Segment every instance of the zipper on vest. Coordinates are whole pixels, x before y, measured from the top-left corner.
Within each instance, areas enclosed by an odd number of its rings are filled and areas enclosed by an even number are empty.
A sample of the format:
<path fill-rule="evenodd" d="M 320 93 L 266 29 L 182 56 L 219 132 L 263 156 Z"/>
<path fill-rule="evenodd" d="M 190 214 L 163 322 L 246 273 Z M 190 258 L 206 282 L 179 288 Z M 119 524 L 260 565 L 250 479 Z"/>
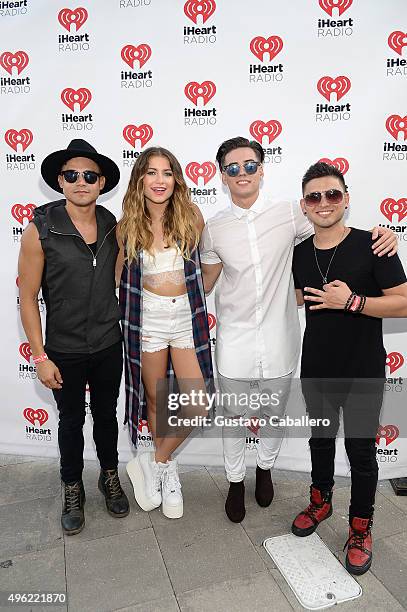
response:
<path fill-rule="evenodd" d="M 94 254 L 92 250 L 80 234 L 67 234 L 50 229 L 48 230 L 52 233 L 59 235 L 76 237 L 82 240 L 90 252 L 92 256 L 92 261 L 94 269 L 95 268 L 97 264 L 97 256 L 99 253 L 103 245 L 107 238 L 114 229 L 115 229 L 116 225 L 114 225 L 104 237 L 101 244 L 99 248 L 96 252 L 96 254 Z"/>

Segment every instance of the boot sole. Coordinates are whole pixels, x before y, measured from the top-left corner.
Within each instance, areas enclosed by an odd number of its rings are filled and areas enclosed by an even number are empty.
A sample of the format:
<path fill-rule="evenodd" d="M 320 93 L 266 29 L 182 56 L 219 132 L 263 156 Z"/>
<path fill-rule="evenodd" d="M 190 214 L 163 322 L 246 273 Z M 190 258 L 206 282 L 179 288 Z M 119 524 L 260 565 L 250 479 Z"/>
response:
<path fill-rule="evenodd" d="M 139 506 L 145 511 L 150 511 L 158 507 L 162 504 L 160 503 L 156 505 L 147 499 L 144 492 L 144 474 L 137 456 L 129 462 L 126 466 L 126 471 L 132 484 L 134 493 L 135 499 Z"/>
<path fill-rule="evenodd" d="M 163 503 L 162 506 L 162 510 L 164 515 L 168 518 L 173 519 L 177 519 L 182 517 L 183 515 L 183 502 L 177 506 L 169 506 Z"/>
<path fill-rule="evenodd" d="M 104 497 L 106 502 L 106 509 L 109 514 L 113 517 L 116 518 L 123 518 L 129 515 L 130 511 L 130 508 L 127 512 L 123 513 L 115 513 L 113 512 L 108 508 L 106 498 L 102 485 L 98 482 L 98 488 Z"/>
<path fill-rule="evenodd" d="M 62 525 L 62 530 L 65 535 L 70 536 L 75 535 L 79 533 L 83 530 L 85 526 L 85 521 L 82 526 L 80 528 L 73 530 L 66 530 Z"/>
<path fill-rule="evenodd" d="M 372 559 L 371 559 L 363 566 L 354 566 L 349 563 L 348 562 L 346 558 L 345 563 L 345 565 L 348 572 L 353 575 L 362 575 L 367 572 L 370 568 L 372 563 Z"/>
<path fill-rule="evenodd" d="M 330 511 L 325 518 L 318 522 L 317 524 L 305 529 L 297 528 L 293 523 L 291 527 L 291 530 L 294 535 L 298 537 L 306 537 L 310 535 L 315 532 L 318 527 L 321 523 L 329 518 L 332 514 L 333 510 L 332 505 Z"/>

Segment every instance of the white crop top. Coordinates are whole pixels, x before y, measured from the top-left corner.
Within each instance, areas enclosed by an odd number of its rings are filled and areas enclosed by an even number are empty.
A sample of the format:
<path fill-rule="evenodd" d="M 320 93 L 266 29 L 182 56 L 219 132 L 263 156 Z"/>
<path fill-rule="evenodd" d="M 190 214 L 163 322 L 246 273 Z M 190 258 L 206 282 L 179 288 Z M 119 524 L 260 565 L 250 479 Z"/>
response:
<path fill-rule="evenodd" d="M 173 247 L 160 251 L 155 251 L 153 255 L 144 250 L 143 253 L 143 279 L 149 286 L 157 287 L 167 282 L 177 285 L 181 285 L 185 283 L 184 266 L 184 260 L 178 248 L 179 247 Z"/>

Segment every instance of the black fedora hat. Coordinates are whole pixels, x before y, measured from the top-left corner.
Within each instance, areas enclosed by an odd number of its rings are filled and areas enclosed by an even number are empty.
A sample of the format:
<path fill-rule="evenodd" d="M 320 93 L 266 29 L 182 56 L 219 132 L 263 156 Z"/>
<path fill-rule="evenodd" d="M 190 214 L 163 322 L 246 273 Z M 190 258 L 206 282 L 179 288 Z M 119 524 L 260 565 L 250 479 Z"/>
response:
<path fill-rule="evenodd" d="M 41 174 L 45 182 L 53 189 L 62 194 L 62 190 L 58 182 L 58 177 L 64 164 L 69 160 L 76 157 L 82 157 L 90 159 L 97 163 L 105 179 L 105 185 L 100 194 L 110 192 L 118 183 L 120 179 L 120 170 L 114 161 L 107 157 L 98 153 L 95 148 L 83 139 L 75 139 L 71 141 L 66 149 L 57 151 L 47 156 L 43 161 L 41 165 Z"/>

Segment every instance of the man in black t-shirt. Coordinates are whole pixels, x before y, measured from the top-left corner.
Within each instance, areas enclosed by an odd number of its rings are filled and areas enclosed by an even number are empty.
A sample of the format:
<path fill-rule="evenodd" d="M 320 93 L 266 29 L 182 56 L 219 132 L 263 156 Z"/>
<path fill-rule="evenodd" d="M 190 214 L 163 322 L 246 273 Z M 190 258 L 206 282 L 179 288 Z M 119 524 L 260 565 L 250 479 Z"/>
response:
<path fill-rule="evenodd" d="M 302 209 L 314 226 L 315 234 L 297 246 L 294 251 L 293 270 L 298 305 L 306 304 L 306 328 L 304 334 L 301 367 L 302 390 L 310 418 L 329 418 L 329 426 L 313 426 L 310 442 L 312 469 L 311 497 L 309 506 L 294 519 L 292 532 L 298 536 L 307 536 L 314 532 L 320 522 L 332 515 L 332 491 L 334 480 L 335 441 L 339 425 L 339 407 L 343 410 L 345 446 L 351 469 L 351 498 L 349 510 L 349 533 L 346 566 L 351 573 L 361 575 L 370 568 L 372 557 L 371 529 L 378 472 L 375 441 L 383 395 L 386 353 L 383 345 L 382 317 L 407 317 L 407 280 L 398 256 L 380 257 L 373 255 L 371 233 L 344 226 L 345 209 L 349 207 L 349 196 L 342 174 L 333 166 L 318 162 L 308 169 L 302 181 L 303 192 Z"/>

